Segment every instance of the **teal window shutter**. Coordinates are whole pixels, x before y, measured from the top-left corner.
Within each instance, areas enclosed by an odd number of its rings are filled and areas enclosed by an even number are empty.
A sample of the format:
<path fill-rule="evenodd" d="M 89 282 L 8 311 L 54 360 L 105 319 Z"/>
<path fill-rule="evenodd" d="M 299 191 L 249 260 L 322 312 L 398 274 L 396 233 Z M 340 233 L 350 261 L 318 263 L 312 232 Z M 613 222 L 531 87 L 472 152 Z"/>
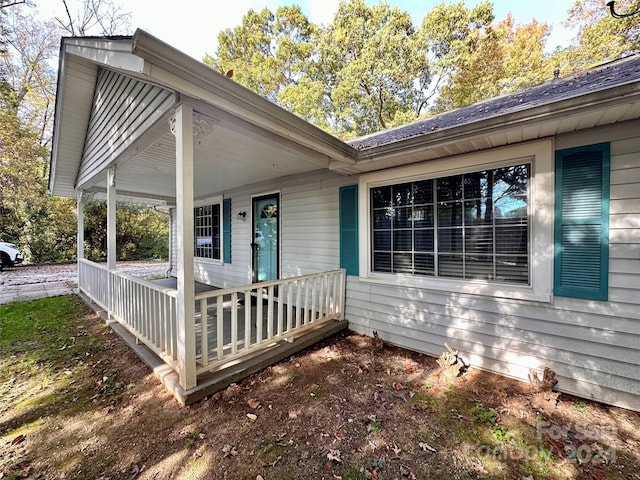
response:
<path fill-rule="evenodd" d="M 339 212 L 340 234 L 340 267 L 346 269 L 347 275 L 359 275 L 358 240 L 358 185 L 350 185 L 339 188 Z"/>
<path fill-rule="evenodd" d="M 608 300 L 609 226 L 610 159 L 610 144 L 604 143 L 556 152 L 555 219 L 554 290 L 554 295 L 597 300 Z"/>
<path fill-rule="evenodd" d="M 223 263 L 231 263 L 231 198 L 223 199 Z"/>

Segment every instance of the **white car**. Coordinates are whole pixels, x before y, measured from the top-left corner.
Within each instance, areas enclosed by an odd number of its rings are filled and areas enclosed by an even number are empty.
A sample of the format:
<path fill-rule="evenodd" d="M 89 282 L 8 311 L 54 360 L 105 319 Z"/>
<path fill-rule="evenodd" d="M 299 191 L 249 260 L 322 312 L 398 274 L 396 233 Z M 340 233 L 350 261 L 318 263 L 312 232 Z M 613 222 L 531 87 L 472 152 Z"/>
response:
<path fill-rule="evenodd" d="M 22 254 L 17 247 L 17 246 L 11 243 L 4 242 L 0 242 L 0 272 L 6 267 L 12 267 L 17 264 L 22 263 L 24 258 Z"/>

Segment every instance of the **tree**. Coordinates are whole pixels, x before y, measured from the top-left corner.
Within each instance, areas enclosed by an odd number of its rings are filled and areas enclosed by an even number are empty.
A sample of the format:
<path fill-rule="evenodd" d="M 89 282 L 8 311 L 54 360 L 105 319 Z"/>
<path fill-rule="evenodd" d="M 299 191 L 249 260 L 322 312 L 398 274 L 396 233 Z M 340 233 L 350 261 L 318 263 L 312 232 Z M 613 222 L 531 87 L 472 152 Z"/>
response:
<path fill-rule="evenodd" d="M 315 69 L 311 71 L 310 79 L 317 86 L 324 86 L 329 108 L 327 124 L 340 135 L 345 138 L 367 134 L 406 123 L 419 115 L 423 99 L 423 88 L 429 83 L 430 75 L 427 61 L 415 38 L 415 33 L 410 16 L 396 7 L 392 8 L 384 2 L 370 7 L 362 0 L 352 0 L 348 2 L 341 2 L 331 24 L 320 32 L 318 43 L 318 59 Z"/>
<path fill-rule="evenodd" d="M 463 61 L 450 76 L 448 81 L 442 88 L 433 110 L 437 112 L 453 109 L 531 86 L 552 78 L 552 67 L 543 49 L 549 32 L 549 26 L 535 21 L 525 25 L 516 25 L 510 14 L 495 26 L 488 26 L 477 39 L 475 50 L 471 51 L 467 60 Z"/>
<path fill-rule="evenodd" d="M 244 16 L 240 26 L 222 31 L 218 36 L 219 44 L 215 57 L 207 56 L 203 59 L 204 63 L 230 76 L 235 80 L 270 100 L 277 103 L 280 95 L 287 86 L 296 84 L 304 74 L 313 50 L 313 37 L 315 28 L 301 11 L 299 6 L 278 7 L 275 14 L 265 8 L 260 13 L 250 10 Z"/>
<path fill-rule="evenodd" d="M 573 44 L 568 48 L 557 53 L 554 60 L 560 67 L 563 74 L 574 72 L 607 61 L 613 60 L 640 50 L 640 23 L 637 16 L 620 19 L 612 18 L 604 3 L 598 0 L 576 0 L 568 13 L 569 17 L 565 24 L 569 28 L 575 29 L 578 33 Z M 640 8 L 640 0 L 629 0 L 624 2 L 624 11 L 634 11 Z"/>
<path fill-rule="evenodd" d="M 58 29 L 53 21 L 40 21 L 28 10 L 13 8 L 6 16 L 4 25 L 8 32 L 5 53 L 2 57 L 2 68 L 6 83 L 3 98 L 3 107 L 14 111 L 24 125 L 39 132 L 39 143 L 43 145 L 48 143 L 51 138 L 56 73 L 52 66 L 52 61 L 56 58 L 59 44 Z"/>
<path fill-rule="evenodd" d="M 423 108 L 430 99 L 438 96 L 442 87 L 447 84 L 461 67 L 469 65 L 472 60 L 472 55 L 478 51 L 484 39 L 488 39 L 486 53 L 497 46 L 489 44 L 496 32 L 488 32 L 494 19 L 493 6 L 489 1 L 482 2 L 470 9 L 466 7 L 463 0 L 457 3 L 449 4 L 442 3 L 436 5 L 425 16 L 417 36 L 429 60 L 430 77 L 429 91 L 424 101 Z"/>
<path fill-rule="evenodd" d="M 51 65 L 57 54 L 61 29 L 54 21 L 41 21 L 31 12 L 29 4 L 9 9 L 0 9 L 2 20 L 2 52 L 0 68 L 0 239 L 19 244 L 28 262 L 52 262 L 74 259 L 76 252 L 76 216 L 74 199 L 53 197 L 46 194 L 50 155 L 51 125 L 54 102 L 56 76 Z M 168 223 L 166 216 L 142 206 L 124 205 L 117 214 L 121 222 L 118 226 L 121 256 L 138 259 L 145 256 L 156 258 L 167 255 Z M 67 7 L 68 22 L 57 21 L 72 34 L 115 34 L 127 24 L 128 14 L 121 13 L 110 0 L 85 0 L 76 20 Z M 88 208 L 87 225 L 99 224 L 106 233 L 105 219 L 107 215 L 98 208 Z M 0 6 L 5 7 L 8 2 L 1 0 Z M 100 216 L 93 219 L 92 212 Z"/>
<path fill-rule="evenodd" d="M 104 35 L 113 35 L 121 33 L 128 33 L 131 29 L 131 16 L 130 12 L 124 11 L 122 6 L 116 4 L 111 0 L 83 0 L 73 16 L 69 0 L 61 0 L 64 5 L 67 16 L 64 18 L 55 18 L 61 28 L 67 33 L 73 36 Z"/>
<path fill-rule="evenodd" d="M 317 125 L 345 138 L 368 133 L 403 123 L 417 116 L 422 100 L 422 86 L 428 82 L 427 63 L 423 56 L 415 54 L 414 30 L 408 14 L 383 3 L 370 7 L 362 0 L 341 3 L 331 25 L 324 27 L 312 25 L 298 7 L 280 7 L 275 14 L 266 9 L 259 13 L 251 10 L 245 15 L 241 26 L 223 31 L 219 37 L 219 44 L 215 57 L 205 57 L 204 62 L 225 73 L 233 70 L 233 79 Z"/>

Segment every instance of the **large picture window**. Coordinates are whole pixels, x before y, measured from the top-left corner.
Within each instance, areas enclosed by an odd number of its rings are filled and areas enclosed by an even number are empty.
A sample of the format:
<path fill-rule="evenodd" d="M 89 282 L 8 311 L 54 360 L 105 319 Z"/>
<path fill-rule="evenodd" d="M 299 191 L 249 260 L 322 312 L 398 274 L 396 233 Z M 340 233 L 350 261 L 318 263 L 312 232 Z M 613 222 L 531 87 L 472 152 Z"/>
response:
<path fill-rule="evenodd" d="M 530 195 L 530 163 L 442 177 L 374 187 L 370 188 L 371 228 L 371 264 L 373 272 L 404 274 L 462 279 L 481 279 L 493 282 L 530 285 L 529 215 Z"/>
<path fill-rule="evenodd" d="M 194 209 L 194 239 L 195 243 L 194 247 L 195 257 L 217 260 L 221 260 L 221 224 L 220 203 L 208 205 L 199 206 Z"/>

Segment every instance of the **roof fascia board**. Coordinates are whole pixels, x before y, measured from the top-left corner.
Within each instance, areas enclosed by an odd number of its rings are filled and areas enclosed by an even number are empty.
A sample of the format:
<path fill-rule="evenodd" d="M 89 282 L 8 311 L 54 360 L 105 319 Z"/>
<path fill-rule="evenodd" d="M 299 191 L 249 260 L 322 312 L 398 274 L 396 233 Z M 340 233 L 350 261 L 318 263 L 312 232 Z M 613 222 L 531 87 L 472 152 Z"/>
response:
<path fill-rule="evenodd" d="M 71 38 L 69 39 L 63 39 L 64 45 L 64 53 L 80 57 L 95 64 L 114 69 L 137 73 L 143 73 L 144 69 L 144 60 L 136 55 L 132 54 L 132 42 L 131 38 L 114 40 L 104 39 L 103 40 L 97 39 Z"/>
<path fill-rule="evenodd" d="M 145 73 L 161 82 L 183 92 L 189 96 L 209 102 L 260 127 L 274 132 L 313 148 L 342 163 L 354 164 L 358 153 L 356 149 L 258 95 L 241 85 L 228 79 L 216 71 L 142 30 L 137 30 L 133 38 L 133 54 L 146 60 L 150 64 L 145 67 Z"/>
<path fill-rule="evenodd" d="M 66 77 L 67 67 L 67 60 L 64 54 L 64 43 L 65 39 L 63 38 L 60 45 L 58 75 L 56 89 L 56 95 L 54 111 L 53 126 L 53 130 L 54 134 L 52 143 L 52 147 L 49 165 L 49 180 L 47 190 L 48 194 L 56 195 L 55 181 L 58 153 L 60 145 L 60 136 L 55 134 L 57 130 L 56 127 L 60 125 L 62 112 L 62 106 L 64 102 L 64 93 L 60 87 L 65 83 L 62 79 Z"/>
<path fill-rule="evenodd" d="M 357 166 L 401 155 L 405 155 L 449 144 L 481 135 L 484 136 L 503 128 L 515 126 L 524 126 L 581 112 L 593 108 L 602 108 L 640 100 L 640 83 L 636 82 L 609 89 L 596 92 L 565 100 L 491 118 L 484 120 L 409 138 L 396 142 L 365 150 L 359 152 Z M 330 169 L 339 171 L 342 165 L 333 162 Z"/>

